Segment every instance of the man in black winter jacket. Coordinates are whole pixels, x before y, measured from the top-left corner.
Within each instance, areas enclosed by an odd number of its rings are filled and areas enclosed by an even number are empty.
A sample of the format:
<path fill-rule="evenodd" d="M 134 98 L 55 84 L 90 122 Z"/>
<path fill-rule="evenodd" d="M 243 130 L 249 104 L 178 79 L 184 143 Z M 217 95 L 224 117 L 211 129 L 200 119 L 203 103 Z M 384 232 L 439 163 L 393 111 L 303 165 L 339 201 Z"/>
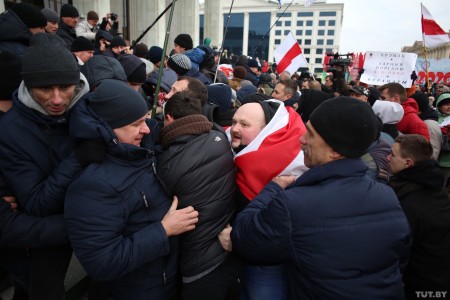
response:
<path fill-rule="evenodd" d="M 433 150 L 430 142 L 420 135 L 407 134 L 397 137 L 392 147 L 392 151 L 388 158 L 390 170 L 393 175 L 389 183 L 396 193 L 411 227 L 413 243 L 408 263 L 403 274 L 403 280 L 406 299 L 421 299 L 423 292 L 432 293 L 432 297 L 439 295 L 445 298 L 445 293 L 450 292 L 450 201 L 448 197 L 447 190 L 443 187 L 444 175 L 431 157 Z"/>
<path fill-rule="evenodd" d="M 178 92 L 167 101 L 164 108 L 164 127 L 161 132 L 160 140 L 164 151 L 158 159 L 157 172 L 162 180 L 166 189 L 169 194 L 178 196 L 180 208 L 192 206 L 199 212 L 200 217 L 195 230 L 183 234 L 181 241 L 180 269 L 183 281 L 182 292 L 183 299 L 237 299 L 240 285 L 239 279 L 240 265 L 236 259 L 222 248 L 217 238 L 218 234 L 225 228 L 235 210 L 235 193 L 236 189 L 233 157 L 229 143 L 223 133 L 212 129 L 213 125 L 202 113 L 201 101 L 185 92 Z"/>

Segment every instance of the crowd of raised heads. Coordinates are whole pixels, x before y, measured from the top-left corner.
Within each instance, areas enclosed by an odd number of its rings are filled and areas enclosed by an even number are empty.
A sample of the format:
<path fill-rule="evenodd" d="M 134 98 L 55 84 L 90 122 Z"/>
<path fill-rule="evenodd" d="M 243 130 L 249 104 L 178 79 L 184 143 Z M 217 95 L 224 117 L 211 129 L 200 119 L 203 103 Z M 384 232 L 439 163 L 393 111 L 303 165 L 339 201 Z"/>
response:
<path fill-rule="evenodd" d="M 366 85 L 359 76 L 348 82 L 342 72 L 315 74 L 305 71 L 291 73 L 264 59 L 222 51 L 212 45 L 209 37 L 196 46 L 188 33 L 177 33 L 166 48 L 123 39 L 116 13 L 101 16 L 95 11 L 83 12 L 84 20 L 75 6 L 64 3 L 59 11 L 16 2 L 0 15 L 0 210 L 0 279 L 14 290 L 14 299 L 64 300 L 71 292 L 64 285 L 76 261 L 87 274 L 89 285 L 83 291 L 91 299 L 185 299 L 282 299 L 399 299 L 446 298 L 450 288 L 450 203 L 448 195 L 450 172 L 450 86 L 442 82 L 406 87 L 394 82 L 376 86 Z"/>

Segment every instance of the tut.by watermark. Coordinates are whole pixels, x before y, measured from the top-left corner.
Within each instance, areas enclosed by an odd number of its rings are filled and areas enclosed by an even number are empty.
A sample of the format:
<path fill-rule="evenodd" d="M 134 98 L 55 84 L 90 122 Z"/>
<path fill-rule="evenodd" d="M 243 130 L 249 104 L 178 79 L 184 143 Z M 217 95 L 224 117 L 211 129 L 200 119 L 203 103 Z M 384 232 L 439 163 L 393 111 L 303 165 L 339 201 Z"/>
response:
<path fill-rule="evenodd" d="M 446 299 L 447 293 L 449 291 L 415 291 L 417 299 L 418 298 L 425 298 L 429 299 L 433 298 L 440 299 Z"/>

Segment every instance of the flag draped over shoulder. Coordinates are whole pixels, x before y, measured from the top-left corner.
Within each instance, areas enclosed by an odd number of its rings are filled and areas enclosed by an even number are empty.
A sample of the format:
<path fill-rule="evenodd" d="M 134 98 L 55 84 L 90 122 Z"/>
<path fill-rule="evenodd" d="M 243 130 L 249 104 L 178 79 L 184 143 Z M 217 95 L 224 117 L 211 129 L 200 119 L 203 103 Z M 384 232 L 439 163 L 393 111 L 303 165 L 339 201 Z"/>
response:
<path fill-rule="evenodd" d="M 450 39 L 448 35 L 435 21 L 427 9 L 421 4 L 422 17 L 421 19 L 423 39 L 425 47 L 436 47 L 445 43 L 450 42 Z"/>
<path fill-rule="evenodd" d="M 287 71 L 291 74 L 295 73 L 299 67 L 308 67 L 308 64 L 303 54 L 300 46 L 294 36 L 292 32 L 289 32 L 279 46 L 275 49 L 274 53 L 274 57 L 277 64 L 277 71 L 279 75 L 282 71 Z"/>
<path fill-rule="evenodd" d="M 302 135 L 307 131 L 298 113 L 290 107 L 285 107 L 281 101 L 280 105 L 271 121 L 264 128 L 254 140 L 236 155 L 235 160 L 237 185 L 242 193 L 247 199 L 252 200 L 263 188 L 268 183 L 275 177 L 281 175 L 294 175 L 298 176 L 304 173 L 308 169 L 304 164 L 304 157 L 299 140 Z M 267 100 L 270 101 L 278 101 L 276 100 Z"/>

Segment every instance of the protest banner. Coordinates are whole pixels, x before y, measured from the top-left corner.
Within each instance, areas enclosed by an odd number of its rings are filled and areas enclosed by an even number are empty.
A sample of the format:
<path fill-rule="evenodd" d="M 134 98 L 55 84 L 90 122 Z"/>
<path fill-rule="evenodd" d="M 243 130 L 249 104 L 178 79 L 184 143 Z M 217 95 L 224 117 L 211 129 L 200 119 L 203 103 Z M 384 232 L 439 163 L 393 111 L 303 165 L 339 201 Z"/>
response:
<path fill-rule="evenodd" d="M 365 56 L 364 67 L 364 72 L 361 77 L 361 82 L 372 85 L 382 85 L 391 82 L 396 82 L 407 88 L 411 87 L 412 83 L 411 75 L 415 68 L 417 58 L 417 54 L 412 53 L 394 52 L 388 52 L 368 51 Z"/>

